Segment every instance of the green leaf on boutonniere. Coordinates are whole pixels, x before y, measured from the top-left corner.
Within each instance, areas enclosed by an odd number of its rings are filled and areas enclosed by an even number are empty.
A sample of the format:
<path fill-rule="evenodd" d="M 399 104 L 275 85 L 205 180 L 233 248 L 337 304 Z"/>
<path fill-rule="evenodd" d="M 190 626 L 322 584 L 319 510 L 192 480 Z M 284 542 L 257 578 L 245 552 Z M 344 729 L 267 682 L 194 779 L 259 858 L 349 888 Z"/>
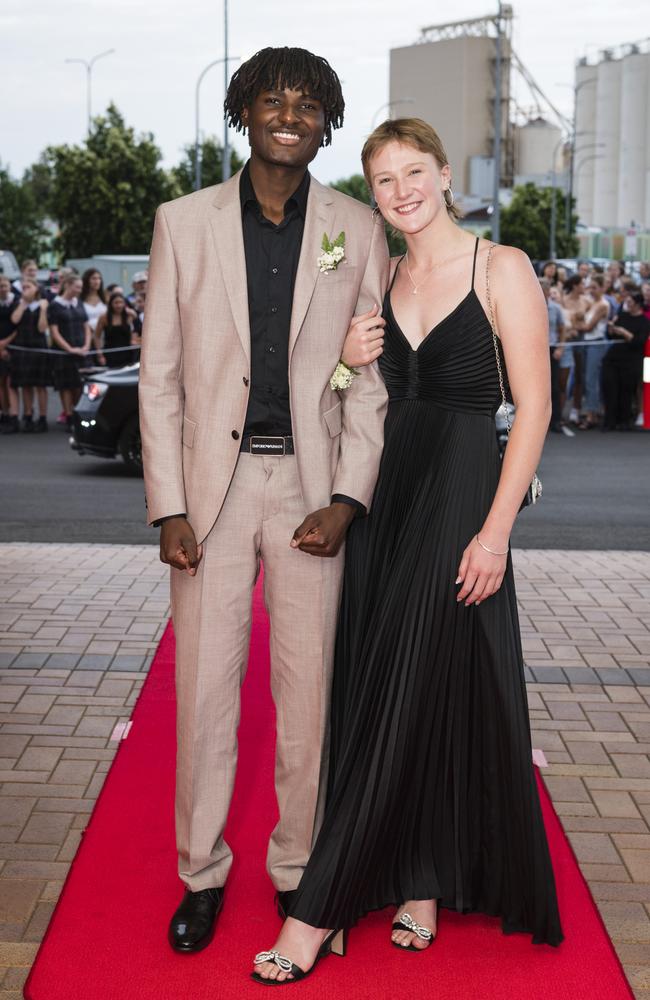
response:
<path fill-rule="evenodd" d="M 333 241 L 329 239 L 327 233 L 324 233 L 321 245 L 321 249 L 326 253 L 331 253 L 335 247 L 344 247 L 345 243 L 345 233 L 343 230 Z"/>

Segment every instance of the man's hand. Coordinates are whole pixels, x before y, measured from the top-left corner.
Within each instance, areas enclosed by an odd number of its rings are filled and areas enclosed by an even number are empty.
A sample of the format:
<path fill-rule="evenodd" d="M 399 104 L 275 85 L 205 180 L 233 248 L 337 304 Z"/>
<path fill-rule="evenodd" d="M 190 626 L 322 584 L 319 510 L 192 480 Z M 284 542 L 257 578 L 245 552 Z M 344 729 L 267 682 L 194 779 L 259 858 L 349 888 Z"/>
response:
<path fill-rule="evenodd" d="M 324 557 L 332 557 L 336 556 L 343 542 L 348 527 L 355 516 L 355 510 L 353 506 L 346 503 L 336 502 L 327 507 L 316 511 L 308 515 L 296 530 L 290 543 L 292 548 L 298 548 L 309 554 Z"/>
<path fill-rule="evenodd" d="M 162 522 L 160 537 L 160 560 L 180 570 L 185 570 L 191 576 L 196 575 L 198 565 L 202 557 L 202 545 L 197 545 L 196 538 L 192 528 L 185 517 L 174 517 Z"/>

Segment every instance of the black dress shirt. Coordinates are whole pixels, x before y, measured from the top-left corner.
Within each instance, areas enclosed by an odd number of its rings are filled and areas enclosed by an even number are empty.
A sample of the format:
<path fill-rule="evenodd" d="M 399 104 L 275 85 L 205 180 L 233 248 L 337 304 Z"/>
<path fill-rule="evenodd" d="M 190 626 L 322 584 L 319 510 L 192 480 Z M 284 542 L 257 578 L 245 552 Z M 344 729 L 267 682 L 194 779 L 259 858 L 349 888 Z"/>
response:
<path fill-rule="evenodd" d="M 297 189 L 284 205 L 284 219 L 277 225 L 264 217 L 253 187 L 247 163 L 240 178 L 240 195 L 247 280 L 251 352 L 250 394 L 243 435 L 288 436 L 292 434 L 289 396 L 288 355 L 289 334 L 294 288 L 303 236 L 310 179 L 307 170 Z"/>
<path fill-rule="evenodd" d="M 622 327 L 634 335 L 632 340 L 617 338 L 615 334 L 612 339 L 614 341 L 608 351 L 606 357 L 609 363 L 614 360 L 618 363 L 627 363 L 633 366 L 642 364 L 646 341 L 650 333 L 650 320 L 642 314 L 634 316 L 622 309 L 615 321 L 615 325 Z"/>

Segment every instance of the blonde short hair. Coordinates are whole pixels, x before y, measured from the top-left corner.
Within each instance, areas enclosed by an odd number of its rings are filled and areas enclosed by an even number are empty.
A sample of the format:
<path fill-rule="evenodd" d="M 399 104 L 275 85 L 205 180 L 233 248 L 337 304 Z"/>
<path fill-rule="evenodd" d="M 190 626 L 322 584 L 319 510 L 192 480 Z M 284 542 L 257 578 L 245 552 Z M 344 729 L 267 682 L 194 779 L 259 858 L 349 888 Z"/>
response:
<path fill-rule="evenodd" d="M 364 144 L 361 156 L 363 172 L 367 183 L 371 189 L 370 162 L 373 156 L 392 141 L 411 146 L 421 152 L 432 154 L 440 170 L 449 163 L 441 138 L 433 127 L 420 118 L 402 118 L 393 120 L 386 120 L 373 131 Z M 460 213 L 455 205 L 449 205 L 445 202 L 448 215 L 455 219 L 460 218 Z"/>

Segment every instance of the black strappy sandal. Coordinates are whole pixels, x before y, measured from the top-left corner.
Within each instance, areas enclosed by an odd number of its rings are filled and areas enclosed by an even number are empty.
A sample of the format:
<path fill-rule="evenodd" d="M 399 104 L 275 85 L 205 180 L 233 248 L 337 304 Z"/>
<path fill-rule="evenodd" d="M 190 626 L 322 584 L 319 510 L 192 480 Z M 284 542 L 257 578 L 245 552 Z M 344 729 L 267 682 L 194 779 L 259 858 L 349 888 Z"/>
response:
<path fill-rule="evenodd" d="M 326 957 L 332 953 L 342 957 L 346 955 L 348 929 L 332 931 L 323 941 L 312 965 L 309 970 L 304 971 L 289 959 L 275 951 L 267 951 L 259 953 L 255 956 L 254 964 L 259 965 L 269 962 L 276 964 L 281 971 L 290 974 L 292 978 L 281 980 L 264 978 L 256 972 L 251 973 L 251 977 L 254 981 L 263 985 L 276 986 L 288 985 L 305 979 L 313 972 L 321 958 Z"/>
<path fill-rule="evenodd" d="M 398 921 L 394 922 L 392 926 L 392 931 L 400 930 L 416 934 L 417 937 L 424 941 L 427 941 L 427 948 L 417 948 L 414 944 L 404 945 L 391 940 L 393 946 L 403 951 L 413 951 L 418 952 L 425 951 L 436 938 L 431 929 L 422 926 L 416 923 L 408 913 L 404 912 Z"/>

